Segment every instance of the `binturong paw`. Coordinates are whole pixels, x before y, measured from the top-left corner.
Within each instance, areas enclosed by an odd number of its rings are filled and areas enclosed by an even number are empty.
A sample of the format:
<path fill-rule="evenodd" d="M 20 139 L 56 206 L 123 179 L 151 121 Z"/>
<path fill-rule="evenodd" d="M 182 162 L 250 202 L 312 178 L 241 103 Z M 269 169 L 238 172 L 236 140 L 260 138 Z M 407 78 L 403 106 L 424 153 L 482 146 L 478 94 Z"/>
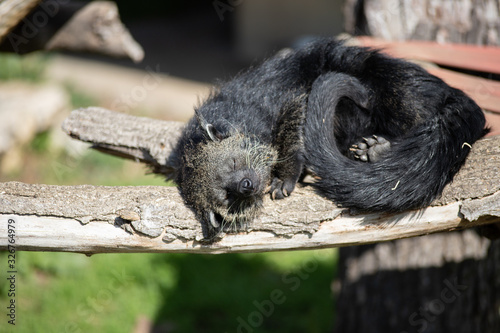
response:
<path fill-rule="evenodd" d="M 368 138 L 363 138 L 363 141 L 357 144 L 351 146 L 350 150 L 355 158 L 361 161 L 366 162 L 376 162 L 380 160 L 386 152 L 388 152 L 391 148 L 391 143 L 386 139 L 380 136 L 373 135 L 372 137 Z"/>
<path fill-rule="evenodd" d="M 296 182 L 295 178 L 282 180 L 280 178 L 276 177 L 272 180 L 270 187 L 269 194 L 270 192 L 272 200 L 278 199 L 282 199 L 289 196 L 294 189 L 295 187 Z"/>

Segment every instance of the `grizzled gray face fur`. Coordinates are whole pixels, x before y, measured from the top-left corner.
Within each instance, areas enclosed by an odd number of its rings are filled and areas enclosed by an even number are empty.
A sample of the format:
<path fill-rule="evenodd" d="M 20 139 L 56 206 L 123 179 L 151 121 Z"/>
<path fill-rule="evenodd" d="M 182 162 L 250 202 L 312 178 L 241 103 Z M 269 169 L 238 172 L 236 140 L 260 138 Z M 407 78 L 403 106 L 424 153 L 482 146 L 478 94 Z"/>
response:
<path fill-rule="evenodd" d="M 194 147 L 196 154 L 186 153 L 185 166 L 189 167 L 189 172 L 183 172 L 187 176 L 182 179 L 182 187 L 185 198 L 200 216 L 204 220 L 215 230 L 224 231 L 241 229 L 256 216 L 262 204 L 262 199 L 271 180 L 271 170 L 277 159 L 277 152 L 269 145 L 260 144 L 258 140 L 247 137 L 239 132 L 226 138 L 221 138 L 211 124 L 202 124 L 209 138 L 206 142 Z"/>

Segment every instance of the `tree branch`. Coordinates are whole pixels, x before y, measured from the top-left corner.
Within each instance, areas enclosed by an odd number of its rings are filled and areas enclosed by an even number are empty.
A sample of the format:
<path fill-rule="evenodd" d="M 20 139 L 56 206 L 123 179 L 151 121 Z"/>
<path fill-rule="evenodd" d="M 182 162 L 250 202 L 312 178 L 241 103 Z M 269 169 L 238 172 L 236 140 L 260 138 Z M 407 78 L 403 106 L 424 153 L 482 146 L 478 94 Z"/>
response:
<path fill-rule="evenodd" d="M 109 154 L 142 162 L 152 167 L 154 173 L 165 174 L 173 172 L 172 165 L 173 157 L 171 153 L 185 125 L 181 122 L 165 121 L 143 117 L 137 117 L 96 107 L 75 109 L 62 124 L 62 130 L 72 137 L 82 141 L 92 143 L 92 148 Z"/>
<path fill-rule="evenodd" d="M 23 54 L 39 50 L 67 50 L 75 52 L 92 52 L 117 57 L 127 57 L 138 63 L 145 56 L 142 48 L 133 38 L 120 19 L 117 6 L 114 2 L 106 1 L 95 1 L 90 3 L 75 1 L 69 3 L 57 1 L 25 0 L 6 0 L 0 4 L 0 50 L 4 52 L 12 52 Z"/>
<path fill-rule="evenodd" d="M 6 35 L 36 6 L 42 0 L 5 0 L 0 3 L 0 42 L 2 42 Z"/>
<path fill-rule="evenodd" d="M 123 252 L 181 252 L 204 253 L 250 252 L 333 247 L 364 244 L 422 235 L 436 232 L 460 229 L 500 221 L 500 192 L 482 199 L 470 200 L 394 215 L 375 214 L 352 216 L 329 201 L 316 195 L 307 186 L 299 188 L 288 199 L 277 201 L 265 200 L 263 214 L 256 219 L 246 233 L 226 235 L 219 243 L 207 244 L 201 242 L 201 226 L 192 213 L 183 203 L 174 187 L 115 187 L 34 185 L 12 182 L 0 184 L 0 234 L 8 235 L 7 220 L 12 219 L 16 228 L 16 245 L 19 250 L 65 251 L 86 253 Z M 7 248 L 7 237 L 1 237 L 0 248 Z M 471 222 L 465 218 L 477 218 Z"/>
<path fill-rule="evenodd" d="M 202 238 L 201 226 L 190 209 L 185 206 L 175 187 L 119 187 L 32 185 L 14 182 L 0 184 L 0 235 L 7 235 L 9 218 L 16 227 L 17 249 L 80 252 L 86 253 L 119 252 L 186 252 L 207 253 L 250 252 L 332 247 L 365 244 L 464 228 L 500 222 L 500 137 L 490 137 L 475 144 L 466 164 L 456 177 L 454 182 L 446 187 L 442 197 L 429 208 L 394 215 L 382 214 L 350 215 L 348 211 L 315 194 L 309 185 L 301 185 L 287 199 L 275 201 L 265 198 L 263 211 L 246 232 L 226 235 L 221 241 L 211 244 L 200 242 Z M 96 148 L 149 164 L 157 172 L 171 170 L 172 150 L 182 129 L 182 123 L 161 121 L 121 114 L 99 108 L 77 109 L 64 122 L 63 129 L 71 136 L 94 144 Z M 1 237 L 0 248 L 7 248 L 7 238 Z"/>

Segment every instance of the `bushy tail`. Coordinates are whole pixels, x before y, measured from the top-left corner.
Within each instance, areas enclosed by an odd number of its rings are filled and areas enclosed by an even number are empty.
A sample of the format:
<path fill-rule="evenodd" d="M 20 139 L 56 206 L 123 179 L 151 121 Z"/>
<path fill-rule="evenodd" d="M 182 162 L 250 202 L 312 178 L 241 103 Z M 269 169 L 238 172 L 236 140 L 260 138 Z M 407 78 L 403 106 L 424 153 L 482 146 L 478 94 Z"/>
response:
<path fill-rule="evenodd" d="M 374 212 L 378 211 L 395 212 L 423 207 L 429 204 L 437 197 L 463 164 L 472 144 L 486 133 L 484 116 L 480 108 L 462 92 L 457 90 L 444 101 L 442 109 L 436 111 L 435 117 L 426 121 L 412 130 L 404 137 L 392 142 L 391 150 L 379 161 L 371 163 L 352 160 L 340 153 L 334 136 L 333 125 L 335 109 L 341 97 L 347 97 L 356 102 L 364 102 L 368 94 L 357 80 L 345 74 L 331 73 L 322 76 L 315 82 L 309 98 L 304 138 L 307 166 L 319 179 L 315 185 L 325 196 L 344 207 L 353 208 L 363 212 Z M 325 95 L 325 91 L 332 92 Z"/>

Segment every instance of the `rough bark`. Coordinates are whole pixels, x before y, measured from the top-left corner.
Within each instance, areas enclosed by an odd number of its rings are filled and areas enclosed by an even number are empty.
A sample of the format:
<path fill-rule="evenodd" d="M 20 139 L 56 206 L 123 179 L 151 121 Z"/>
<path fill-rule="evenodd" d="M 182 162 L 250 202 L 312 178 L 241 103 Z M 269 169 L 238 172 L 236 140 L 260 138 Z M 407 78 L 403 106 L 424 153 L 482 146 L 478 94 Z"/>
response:
<path fill-rule="evenodd" d="M 34 185 L 14 182 L 0 184 L 0 233 L 7 236 L 9 219 L 14 220 L 17 230 L 17 247 L 21 250 L 42 250 L 92 253 L 115 252 L 195 252 L 199 253 L 252 252 L 346 246 L 371 243 L 466 228 L 500 221 L 500 191 L 482 199 L 464 201 L 395 215 L 372 214 L 366 215 L 352 215 L 317 195 L 307 186 L 298 188 L 288 199 L 277 201 L 265 200 L 263 213 L 253 221 L 247 232 L 226 235 L 221 241 L 209 245 L 202 241 L 201 226 L 192 213 L 183 203 L 175 188 L 147 186 L 141 187 L 119 187 Z M 5 249 L 8 244 L 6 238 L 0 238 L 0 248 Z"/>
<path fill-rule="evenodd" d="M 427 332 L 480 333 L 500 331 L 500 241 L 491 241 L 479 235 L 473 230 L 461 231 L 364 246 L 340 248 L 339 279 L 341 283 L 341 290 L 337 301 L 338 317 L 335 332 Z"/>
<path fill-rule="evenodd" d="M 18 1 L 8 0 L 0 4 L 0 15 L 3 9 L 7 13 L 0 16 L 0 50 L 6 52 L 13 52 L 23 54 L 39 50 L 66 50 L 76 52 L 94 52 L 116 57 L 127 57 L 136 62 L 142 61 L 145 53 L 141 47 L 133 38 L 120 20 L 116 4 L 108 1 L 96 1 L 91 3 L 79 2 L 64 2 L 56 0 L 44 1 Z"/>
<path fill-rule="evenodd" d="M 5 0 L 0 3 L 0 43 L 4 39 L 7 34 L 34 8 L 41 0 Z"/>
<path fill-rule="evenodd" d="M 183 123 L 179 122 L 162 121 L 149 118 L 132 116 L 96 107 L 77 109 L 65 120 L 62 126 L 64 131 L 73 138 L 93 144 L 94 148 L 104 152 L 143 162 L 153 167 L 153 172 L 161 174 L 172 172 L 172 163 L 176 158 L 171 153 L 182 131 Z M 474 146 L 465 165 L 455 177 L 453 182 L 446 187 L 440 199 L 436 200 L 436 204 L 443 205 L 470 198 L 481 198 L 492 194 L 500 190 L 500 137 L 490 137 L 477 142 Z"/>
<path fill-rule="evenodd" d="M 92 143 L 94 149 L 110 154 L 142 162 L 152 167 L 153 172 L 165 175 L 173 173 L 171 153 L 185 125 L 181 122 L 165 121 L 133 116 L 96 107 L 90 107 L 74 110 L 62 125 L 63 131 L 74 138 L 86 142 Z"/>
<path fill-rule="evenodd" d="M 422 0 L 347 0 L 344 8 L 345 26 L 347 32 L 357 35 L 370 35 L 388 40 L 407 40 L 411 39 L 486 45 L 500 45 L 500 6 L 498 0 L 464 0 L 444 1 Z"/>

